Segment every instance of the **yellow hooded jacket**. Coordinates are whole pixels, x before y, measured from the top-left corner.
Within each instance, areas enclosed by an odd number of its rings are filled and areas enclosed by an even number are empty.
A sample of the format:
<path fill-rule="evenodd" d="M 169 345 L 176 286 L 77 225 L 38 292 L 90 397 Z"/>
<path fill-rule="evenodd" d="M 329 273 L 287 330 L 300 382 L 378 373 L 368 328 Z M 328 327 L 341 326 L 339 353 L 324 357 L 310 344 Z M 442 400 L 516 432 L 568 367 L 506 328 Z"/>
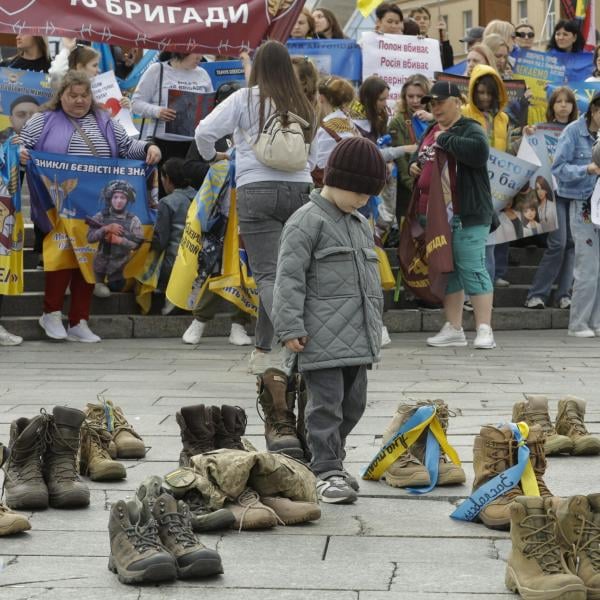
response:
<path fill-rule="evenodd" d="M 499 109 L 493 120 L 493 129 L 490 141 L 490 145 L 495 149 L 506 152 L 508 148 L 509 138 L 508 127 L 509 129 L 509 119 L 507 114 L 503 110 L 507 104 L 508 100 L 506 90 L 500 77 L 495 69 L 487 65 L 476 65 L 472 72 L 469 83 L 469 91 L 468 104 L 462 107 L 462 114 L 477 121 L 487 132 L 486 120 L 483 114 L 477 107 L 475 103 L 475 90 L 478 79 L 485 75 L 492 75 L 497 83 L 499 94 Z"/>

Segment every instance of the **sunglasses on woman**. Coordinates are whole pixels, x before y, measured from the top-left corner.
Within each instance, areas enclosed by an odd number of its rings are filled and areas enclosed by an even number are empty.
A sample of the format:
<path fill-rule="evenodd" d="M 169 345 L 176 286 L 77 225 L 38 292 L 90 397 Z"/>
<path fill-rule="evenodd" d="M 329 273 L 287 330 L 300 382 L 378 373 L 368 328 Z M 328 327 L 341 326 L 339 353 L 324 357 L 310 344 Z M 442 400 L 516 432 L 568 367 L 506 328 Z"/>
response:
<path fill-rule="evenodd" d="M 531 31 L 527 32 L 518 31 L 520 32 L 516 32 L 516 36 L 520 38 L 526 38 L 533 39 L 535 35 L 535 33 Z"/>

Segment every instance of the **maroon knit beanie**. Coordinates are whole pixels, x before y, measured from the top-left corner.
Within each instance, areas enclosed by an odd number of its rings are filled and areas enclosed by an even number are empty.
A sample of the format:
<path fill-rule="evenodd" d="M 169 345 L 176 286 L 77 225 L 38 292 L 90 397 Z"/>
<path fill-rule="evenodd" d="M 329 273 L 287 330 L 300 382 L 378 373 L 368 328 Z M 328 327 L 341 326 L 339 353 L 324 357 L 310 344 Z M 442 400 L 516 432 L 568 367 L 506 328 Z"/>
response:
<path fill-rule="evenodd" d="M 344 139 L 338 143 L 329 157 L 324 174 L 324 184 L 330 186 L 358 193 L 367 194 L 374 196 L 379 194 L 385 185 L 387 177 L 387 169 L 382 154 L 375 144 L 366 138 L 356 136 Z"/>

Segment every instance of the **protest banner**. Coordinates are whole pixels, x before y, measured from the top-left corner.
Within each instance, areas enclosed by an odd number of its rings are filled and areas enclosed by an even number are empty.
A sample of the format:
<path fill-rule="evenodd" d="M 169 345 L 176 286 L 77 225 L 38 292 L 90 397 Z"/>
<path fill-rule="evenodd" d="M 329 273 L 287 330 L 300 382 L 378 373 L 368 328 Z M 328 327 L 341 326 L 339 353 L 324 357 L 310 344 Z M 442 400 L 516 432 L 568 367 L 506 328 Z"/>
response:
<path fill-rule="evenodd" d="M 226 0 L 180 0 L 166 4 L 159 0 L 2 0 L 0 7 L 0 31 L 24 35 L 57 36 L 161 50 L 167 49 L 184 53 L 202 53 L 238 56 L 241 50 L 255 48 L 266 38 L 286 41 L 299 13 L 304 5 L 304 0 L 248 0 L 241 2 Z"/>
<path fill-rule="evenodd" d="M 48 74 L 0 67 L 0 145 L 12 135 L 19 132 L 24 124 L 35 111 L 51 97 L 52 91 Z"/>
<path fill-rule="evenodd" d="M 286 43 L 291 56 L 306 56 L 314 62 L 319 72 L 323 75 L 335 75 L 349 80 L 356 84 L 360 83 L 362 76 L 362 59 L 361 48 L 354 40 L 346 39 L 310 39 L 291 39 Z"/>
<path fill-rule="evenodd" d="M 244 68 L 241 60 L 226 61 L 204 62 L 200 64 L 201 68 L 205 70 L 210 76 L 214 90 L 216 90 L 223 84 L 235 81 L 239 83 L 242 87 L 246 87 Z"/>
<path fill-rule="evenodd" d="M 0 147 L 0 295 L 14 295 L 23 293 L 23 261 L 24 227 L 23 218 L 21 212 L 21 192 L 19 170 L 19 146 L 8 141 Z"/>
<path fill-rule="evenodd" d="M 87 283 L 120 281 L 137 275 L 143 268 L 152 237 L 156 213 L 149 205 L 148 187 L 154 179 L 154 170 L 141 161 L 60 155 L 30 151 L 31 159 L 27 164 L 27 180 L 30 188 L 34 222 L 46 230 L 48 221 L 52 229 L 44 239 L 44 269 L 50 271 L 79 267 Z M 47 222 L 40 219 L 41 214 L 46 214 Z"/>
<path fill-rule="evenodd" d="M 585 79 L 592 73 L 593 52 L 578 52 L 574 53 L 551 50 L 543 51 L 526 50 L 515 47 L 512 54 L 516 61 L 515 72 L 531 77 L 547 81 L 562 82 L 580 81 Z"/>
<path fill-rule="evenodd" d="M 569 82 L 569 87 L 575 95 L 580 115 L 586 112 L 590 102 L 595 93 L 600 92 L 600 82 L 572 81 L 574 82 Z M 548 96 L 549 97 L 555 89 L 560 86 L 551 83 L 547 87 L 546 91 Z"/>
<path fill-rule="evenodd" d="M 434 75 L 434 79 L 437 81 L 448 81 L 455 84 L 463 95 L 468 98 L 469 83 L 470 79 L 465 76 L 438 71 Z M 509 102 L 517 101 L 521 101 L 524 96 L 527 87 L 525 81 L 518 79 L 513 80 L 503 80 L 503 83 L 506 90 Z"/>
<path fill-rule="evenodd" d="M 176 111 L 176 115 L 174 119 L 165 123 L 165 133 L 178 135 L 182 136 L 193 137 L 195 129 L 200 120 L 206 117 L 213 109 L 215 105 L 216 93 L 214 92 L 198 94 L 193 92 L 169 89 L 168 92 L 168 107 Z"/>
<path fill-rule="evenodd" d="M 505 242 L 539 233 L 540 224 L 532 213 L 529 207 L 533 200 L 529 191 L 523 188 L 529 188 L 529 183 L 539 167 L 539 162 L 533 163 L 500 151 L 490 148 L 490 153 L 487 165 L 491 188 L 493 204 L 499 216 L 500 225 L 488 238 L 487 245 Z"/>
<path fill-rule="evenodd" d="M 439 44 L 438 40 L 411 36 L 384 34 L 373 32 L 364 32 L 361 41 L 363 63 L 362 68 L 362 74 L 363 80 L 372 75 L 376 75 L 382 78 L 389 86 L 390 90 L 388 103 L 392 106 L 399 100 L 401 88 L 406 79 L 415 73 L 419 73 L 428 78 L 432 79 L 436 71 L 442 71 Z"/>
<path fill-rule="evenodd" d="M 109 71 L 93 77 L 91 84 L 92 94 L 96 102 L 111 113 L 111 116 L 123 126 L 128 135 L 133 136 L 139 135 L 139 130 L 135 127 L 130 110 L 121 106 L 120 102 L 123 96 L 113 72 Z"/>

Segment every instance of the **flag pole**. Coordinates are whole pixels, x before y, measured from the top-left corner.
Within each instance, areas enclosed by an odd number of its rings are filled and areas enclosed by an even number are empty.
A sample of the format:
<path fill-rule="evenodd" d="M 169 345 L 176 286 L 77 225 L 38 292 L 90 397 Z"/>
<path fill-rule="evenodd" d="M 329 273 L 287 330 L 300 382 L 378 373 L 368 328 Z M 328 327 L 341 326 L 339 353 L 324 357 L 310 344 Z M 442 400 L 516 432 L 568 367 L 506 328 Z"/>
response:
<path fill-rule="evenodd" d="M 544 39 L 544 35 L 549 19 L 549 15 L 553 6 L 555 2 L 555 0 L 545 0 L 543 1 L 548 1 L 548 6 L 545 17 L 542 29 L 540 35 L 540 39 L 539 37 L 540 42 Z"/>

